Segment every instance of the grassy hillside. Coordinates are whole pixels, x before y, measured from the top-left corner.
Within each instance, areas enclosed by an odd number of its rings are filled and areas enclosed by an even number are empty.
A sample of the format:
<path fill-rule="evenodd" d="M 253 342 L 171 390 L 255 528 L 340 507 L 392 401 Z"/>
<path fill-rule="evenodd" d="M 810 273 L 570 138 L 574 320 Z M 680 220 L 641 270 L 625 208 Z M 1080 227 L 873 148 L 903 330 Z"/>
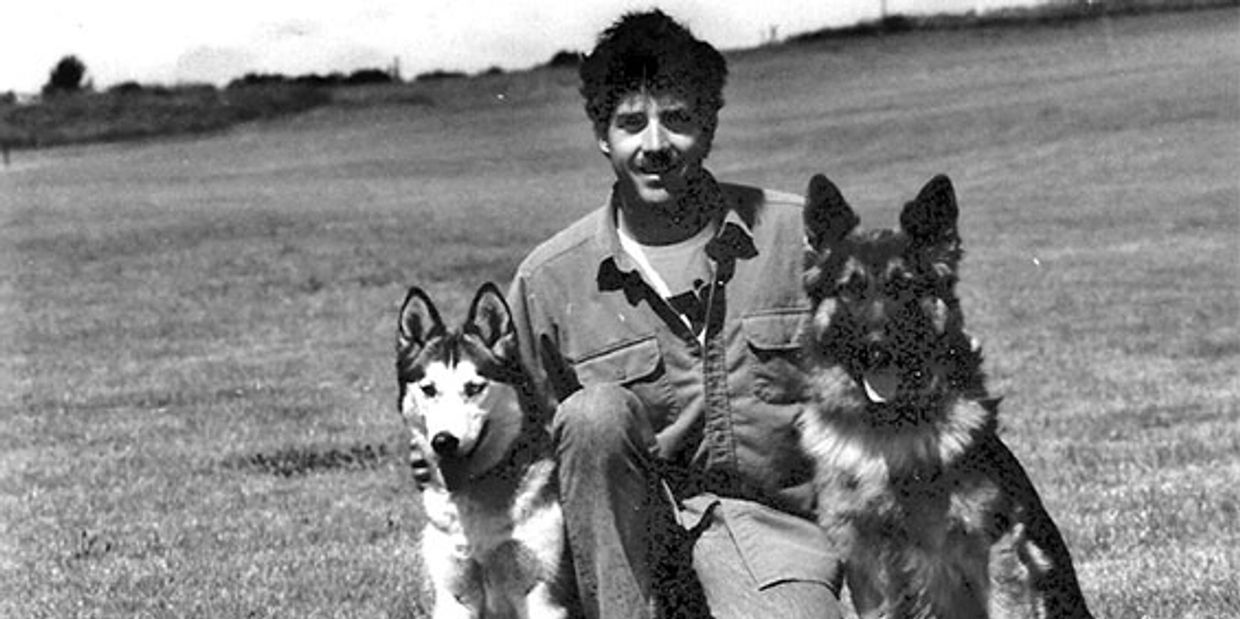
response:
<path fill-rule="evenodd" d="M 403 459 L 391 358 L 395 313 L 406 285 L 420 283 L 456 317 L 480 280 L 507 281 L 521 256 L 543 237 L 597 205 L 608 186 L 608 169 L 592 143 L 569 71 L 539 71 L 409 86 L 436 104 L 335 106 L 200 139 L 20 152 L 0 178 L 0 617 L 131 616 L 422 616 L 413 544 L 422 520 Z M 1087 595 L 1099 617 L 1238 616 L 1240 431 L 1234 419 L 1240 404 L 1240 180 L 1240 10 L 1103 19 L 1059 28 L 943 31 L 815 43 L 737 54 L 711 166 L 721 178 L 799 191 L 814 171 L 830 174 L 872 225 L 893 225 L 898 209 L 933 173 L 948 172 L 958 185 L 967 250 L 962 292 L 970 328 L 986 340 L 989 371 L 1005 399 L 1004 437 L 1027 466 L 1074 553 Z"/>

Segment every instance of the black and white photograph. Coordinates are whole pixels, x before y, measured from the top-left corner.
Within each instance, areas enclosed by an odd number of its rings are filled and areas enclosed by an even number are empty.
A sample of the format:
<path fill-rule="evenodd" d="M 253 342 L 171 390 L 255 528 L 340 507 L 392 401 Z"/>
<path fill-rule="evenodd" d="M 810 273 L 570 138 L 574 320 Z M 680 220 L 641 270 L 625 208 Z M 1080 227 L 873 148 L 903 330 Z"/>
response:
<path fill-rule="evenodd" d="M 49 1 L 5 6 L 0 50 L 0 619 L 138 618 L 628 619 L 1211 619 L 1240 614 L 1240 0 L 369 0 Z"/>

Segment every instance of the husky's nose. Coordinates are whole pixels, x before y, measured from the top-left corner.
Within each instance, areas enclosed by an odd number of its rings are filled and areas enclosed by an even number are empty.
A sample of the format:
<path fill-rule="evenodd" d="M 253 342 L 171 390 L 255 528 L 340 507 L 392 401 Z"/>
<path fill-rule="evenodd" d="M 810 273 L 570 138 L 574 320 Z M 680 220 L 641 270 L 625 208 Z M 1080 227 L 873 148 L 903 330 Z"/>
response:
<path fill-rule="evenodd" d="M 440 456 L 451 456 L 455 454 L 460 442 L 458 438 L 447 432 L 440 432 L 433 437 L 431 444 L 433 450 Z"/>

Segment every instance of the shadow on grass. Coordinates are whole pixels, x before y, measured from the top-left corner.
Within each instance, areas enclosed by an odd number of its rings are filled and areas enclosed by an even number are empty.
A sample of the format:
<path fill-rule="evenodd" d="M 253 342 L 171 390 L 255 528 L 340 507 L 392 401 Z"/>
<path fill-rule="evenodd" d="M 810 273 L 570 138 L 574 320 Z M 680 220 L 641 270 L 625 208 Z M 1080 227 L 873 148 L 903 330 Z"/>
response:
<path fill-rule="evenodd" d="M 386 465 L 394 456 L 386 444 L 357 444 L 341 447 L 291 446 L 272 451 L 233 457 L 226 461 L 225 466 L 232 469 L 272 475 L 280 477 L 293 477 L 334 470 L 357 471 L 376 469 Z"/>

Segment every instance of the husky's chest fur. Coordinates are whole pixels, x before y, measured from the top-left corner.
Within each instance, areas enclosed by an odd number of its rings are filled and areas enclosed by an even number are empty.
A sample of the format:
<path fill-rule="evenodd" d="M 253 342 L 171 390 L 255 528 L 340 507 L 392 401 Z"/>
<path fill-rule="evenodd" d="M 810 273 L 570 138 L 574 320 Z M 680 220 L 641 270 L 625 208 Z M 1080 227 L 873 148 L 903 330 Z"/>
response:
<path fill-rule="evenodd" d="M 528 463 L 518 476 L 476 479 L 464 487 L 452 490 L 437 486 L 427 488 L 422 495 L 428 523 L 423 533 L 423 552 L 429 555 L 450 557 L 456 571 L 477 575 L 482 585 L 509 591 L 529 591 L 538 582 L 556 579 L 563 546 L 563 522 L 555 491 L 554 464 L 548 459 Z"/>
<path fill-rule="evenodd" d="M 429 525 L 450 540 L 454 548 L 465 550 L 477 560 L 482 561 L 499 547 L 514 541 L 536 546 L 541 545 L 539 537 L 549 525 L 558 529 L 562 524 L 555 487 L 554 463 L 547 458 L 524 463 L 519 470 L 498 471 L 452 490 L 438 485 L 427 487 L 422 494 Z"/>

